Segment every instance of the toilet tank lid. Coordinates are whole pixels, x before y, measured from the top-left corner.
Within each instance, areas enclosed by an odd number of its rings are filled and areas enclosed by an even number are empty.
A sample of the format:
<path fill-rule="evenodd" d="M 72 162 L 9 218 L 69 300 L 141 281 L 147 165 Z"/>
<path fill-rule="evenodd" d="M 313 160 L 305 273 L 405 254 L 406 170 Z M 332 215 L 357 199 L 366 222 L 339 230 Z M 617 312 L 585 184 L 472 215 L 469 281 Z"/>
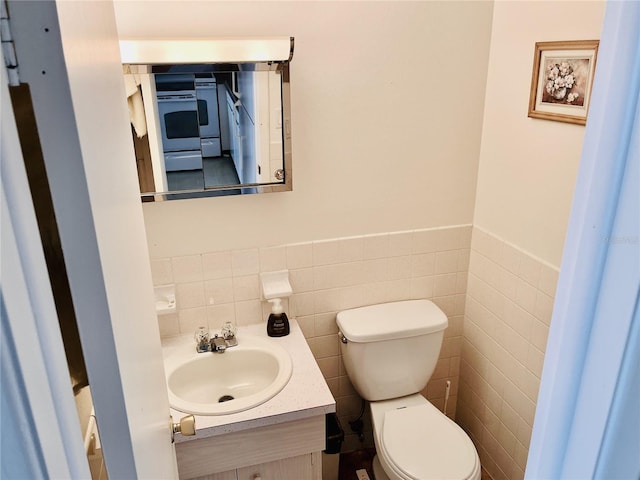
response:
<path fill-rule="evenodd" d="M 356 343 L 371 342 L 411 337 L 440 331 L 445 329 L 448 324 L 447 316 L 432 302 L 428 300 L 411 300 L 367 306 L 339 312 L 336 320 L 340 330 L 347 340 Z"/>

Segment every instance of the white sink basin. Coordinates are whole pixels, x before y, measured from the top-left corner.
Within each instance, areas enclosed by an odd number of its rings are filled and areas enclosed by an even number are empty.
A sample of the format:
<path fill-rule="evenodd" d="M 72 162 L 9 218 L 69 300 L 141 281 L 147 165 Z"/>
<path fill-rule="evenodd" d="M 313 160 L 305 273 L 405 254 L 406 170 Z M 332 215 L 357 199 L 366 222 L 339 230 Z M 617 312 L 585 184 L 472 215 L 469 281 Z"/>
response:
<path fill-rule="evenodd" d="M 223 415 L 246 410 L 266 402 L 282 390 L 289 381 L 292 371 L 292 362 L 289 353 L 274 342 L 256 336 L 238 336 L 238 346 L 228 348 L 225 353 L 196 353 L 194 344 L 187 351 L 186 347 L 165 360 L 165 370 L 170 404 L 174 409 L 187 413 L 202 415 Z"/>

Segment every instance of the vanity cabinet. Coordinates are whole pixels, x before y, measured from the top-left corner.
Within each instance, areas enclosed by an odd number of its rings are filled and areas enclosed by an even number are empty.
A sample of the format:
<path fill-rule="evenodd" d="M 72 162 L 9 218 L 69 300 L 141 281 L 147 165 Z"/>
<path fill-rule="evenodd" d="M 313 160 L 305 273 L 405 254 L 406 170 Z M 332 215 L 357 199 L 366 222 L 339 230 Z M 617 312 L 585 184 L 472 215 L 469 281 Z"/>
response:
<path fill-rule="evenodd" d="M 235 469 L 230 471 L 222 472 L 197 478 L 196 480 L 255 480 L 258 478 L 262 480 L 319 480 L 322 478 L 321 465 L 321 453 L 317 452 L 310 454 L 302 455 L 295 457 L 278 460 L 257 465 Z"/>
<path fill-rule="evenodd" d="M 177 443 L 176 447 L 179 475 L 181 479 L 215 480 L 253 480 L 257 478 L 264 480 L 321 480 L 321 452 L 325 447 L 325 415 L 317 415 L 313 417 L 260 427 Z"/>

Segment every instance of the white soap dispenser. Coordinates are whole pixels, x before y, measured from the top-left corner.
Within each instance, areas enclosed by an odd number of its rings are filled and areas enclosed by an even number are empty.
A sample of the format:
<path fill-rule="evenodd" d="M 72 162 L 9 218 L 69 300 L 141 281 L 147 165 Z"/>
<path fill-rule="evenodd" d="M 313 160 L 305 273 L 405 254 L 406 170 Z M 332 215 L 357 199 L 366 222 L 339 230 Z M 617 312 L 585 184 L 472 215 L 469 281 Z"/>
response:
<path fill-rule="evenodd" d="M 268 300 L 272 305 L 272 313 L 269 315 L 267 323 L 267 334 L 271 337 L 280 337 L 288 335 L 290 332 L 290 327 L 287 315 L 284 313 L 280 298 L 276 298 Z"/>

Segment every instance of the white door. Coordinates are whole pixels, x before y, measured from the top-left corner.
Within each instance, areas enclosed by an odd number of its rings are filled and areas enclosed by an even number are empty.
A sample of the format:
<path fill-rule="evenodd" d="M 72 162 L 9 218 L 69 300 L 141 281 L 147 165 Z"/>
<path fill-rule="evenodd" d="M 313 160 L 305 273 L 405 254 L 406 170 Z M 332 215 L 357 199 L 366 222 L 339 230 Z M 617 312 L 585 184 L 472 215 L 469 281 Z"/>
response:
<path fill-rule="evenodd" d="M 9 1 L 10 22 L 16 46 L 21 81 L 30 88 L 70 285 L 108 473 L 111 478 L 177 478 L 175 452 L 171 443 L 168 418 L 169 408 L 165 385 L 141 202 L 139 195 L 112 2 L 31 2 Z"/>

